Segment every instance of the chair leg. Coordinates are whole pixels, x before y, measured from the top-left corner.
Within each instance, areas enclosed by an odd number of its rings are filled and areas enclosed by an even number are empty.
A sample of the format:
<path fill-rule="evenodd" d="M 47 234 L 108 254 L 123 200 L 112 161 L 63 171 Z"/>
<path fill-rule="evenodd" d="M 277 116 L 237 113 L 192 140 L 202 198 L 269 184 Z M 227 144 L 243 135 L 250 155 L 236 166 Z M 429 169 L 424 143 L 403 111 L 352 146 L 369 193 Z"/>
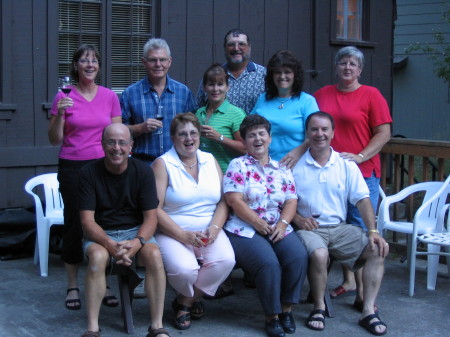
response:
<path fill-rule="evenodd" d="M 430 290 L 435 290 L 437 276 L 439 264 L 439 255 L 428 255 L 427 258 L 427 289 Z M 437 245 L 428 244 L 428 252 L 431 253 L 436 253 L 440 252 L 440 247 L 441 246 Z"/>
<path fill-rule="evenodd" d="M 128 275 L 117 274 L 118 280 L 121 305 L 122 315 L 124 321 L 124 325 L 125 329 L 128 334 L 134 334 L 134 325 L 133 320 L 131 303 L 132 303 L 130 292 L 129 282 L 130 280 Z"/>
<path fill-rule="evenodd" d="M 448 247 L 445 247 L 445 249 L 448 255 L 446 256 L 447 264 L 447 271 L 449 279 L 450 277 L 450 246 L 446 246 Z"/>
<path fill-rule="evenodd" d="M 329 318 L 333 318 L 334 316 L 334 311 L 333 306 L 330 295 L 328 285 L 327 285 L 325 290 L 324 299 L 326 310 L 325 309 L 326 314 Z"/>
<path fill-rule="evenodd" d="M 410 273 L 409 288 L 409 295 L 411 298 L 414 294 L 415 278 L 416 260 L 417 242 L 413 242 L 411 239 L 408 245 L 408 264 Z"/>
<path fill-rule="evenodd" d="M 40 273 L 42 277 L 47 277 L 48 275 L 48 263 L 49 245 L 50 227 L 46 224 L 43 226 L 38 226 L 37 234 L 38 238 L 38 249 L 39 255 Z"/>

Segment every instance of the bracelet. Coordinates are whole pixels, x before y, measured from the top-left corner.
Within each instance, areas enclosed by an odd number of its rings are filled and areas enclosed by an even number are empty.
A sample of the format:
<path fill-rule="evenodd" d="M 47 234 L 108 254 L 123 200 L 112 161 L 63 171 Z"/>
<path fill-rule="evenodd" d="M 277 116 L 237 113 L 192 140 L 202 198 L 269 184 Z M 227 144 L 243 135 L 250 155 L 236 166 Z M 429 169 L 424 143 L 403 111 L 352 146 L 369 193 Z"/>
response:
<path fill-rule="evenodd" d="M 286 220 L 282 219 L 278 220 L 280 221 L 287 225 L 288 227 L 289 225 L 289 224 Z"/>
<path fill-rule="evenodd" d="M 369 235 L 371 233 L 375 233 L 379 234 L 379 231 L 376 229 L 370 229 L 372 230 L 368 230 Z"/>
<path fill-rule="evenodd" d="M 220 230 L 220 227 L 214 224 L 211 224 L 210 227 L 215 227 Z"/>
<path fill-rule="evenodd" d="M 358 156 L 361 157 L 361 158 L 364 162 L 364 155 L 361 153 L 359 153 Z"/>

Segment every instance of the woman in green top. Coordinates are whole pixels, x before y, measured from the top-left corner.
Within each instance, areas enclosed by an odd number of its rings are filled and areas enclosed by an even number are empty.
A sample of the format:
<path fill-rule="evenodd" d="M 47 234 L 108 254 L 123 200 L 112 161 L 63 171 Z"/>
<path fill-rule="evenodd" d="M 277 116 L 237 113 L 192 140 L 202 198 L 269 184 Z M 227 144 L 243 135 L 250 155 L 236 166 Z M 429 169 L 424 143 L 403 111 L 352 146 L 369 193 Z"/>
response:
<path fill-rule="evenodd" d="M 228 83 L 229 75 L 222 66 L 216 63 L 209 67 L 204 74 L 203 79 L 203 88 L 207 96 L 207 105 L 198 109 L 195 113 L 201 124 L 201 133 L 200 150 L 212 153 L 217 160 L 223 172 L 225 172 L 230 161 L 236 157 L 245 153 L 245 149 L 239 132 L 239 128 L 242 121 L 246 115 L 243 110 L 229 103 L 226 97 L 229 87 Z"/>

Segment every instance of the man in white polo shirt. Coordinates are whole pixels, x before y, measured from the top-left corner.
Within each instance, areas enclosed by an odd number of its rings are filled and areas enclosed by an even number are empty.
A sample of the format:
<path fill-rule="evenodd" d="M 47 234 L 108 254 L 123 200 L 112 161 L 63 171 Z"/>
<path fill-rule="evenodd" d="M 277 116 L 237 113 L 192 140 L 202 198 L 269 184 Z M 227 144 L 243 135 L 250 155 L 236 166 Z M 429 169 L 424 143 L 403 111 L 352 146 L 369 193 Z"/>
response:
<path fill-rule="evenodd" d="M 355 270 L 363 266 L 363 294 L 357 292 L 356 302 L 362 303 L 362 314 L 358 323 L 373 335 L 384 335 L 387 331 L 387 325 L 376 315 L 374 304 L 382 279 L 384 268 L 384 259 L 388 254 L 389 246 L 377 231 L 374 212 L 370 202 L 369 190 L 356 164 L 340 157 L 329 145 L 334 135 L 334 122 L 332 116 L 320 111 L 309 116 L 306 121 L 306 133 L 310 143 L 310 147 L 293 169 L 295 183 L 297 188 L 298 200 L 297 214 L 291 222 L 299 228 L 297 233 L 304 243 L 310 256 L 309 281 L 314 301 L 314 309 L 309 316 L 306 326 L 313 330 L 323 330 L 325 326 L 325 311 L 324 295 L 327 279 L 327 267 L 330 255 L 341 264 L 347 265 L 350 269 Z M 368 235 L 359 227 L 345 223 L 348 201 L 357 206 L 368 229 Z"/>

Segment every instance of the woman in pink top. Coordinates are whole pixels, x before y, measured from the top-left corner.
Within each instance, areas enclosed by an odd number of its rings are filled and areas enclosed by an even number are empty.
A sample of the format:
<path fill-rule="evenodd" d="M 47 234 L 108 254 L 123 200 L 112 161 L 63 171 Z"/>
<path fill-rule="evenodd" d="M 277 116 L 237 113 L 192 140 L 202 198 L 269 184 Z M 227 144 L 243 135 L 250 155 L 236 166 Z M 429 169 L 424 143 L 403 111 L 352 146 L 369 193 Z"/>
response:
<path fill-rule="evenodd" d="M 359 49 L 353 46 L 348 46 L 340 49 L 335 56 L 335 68 L 338 81 L 337 85 L 329 85 L 322 88 L 314 94 L 320 109 L 332 115 L 335 121 L 335 134 L 331 144 L 334 150 L 338 151 L 342 157 L 355 162 L 359 167 L 369 188 L 371 202 L 376 214 L 379 195 L 379 184 L 381 173 L 381 168 L 379 152 L 389 139 L 392 120 L 387 102 L 376 87 L 361 84 L 359 80 L 364 64 L 364 55 Z M 356 284 L 352 273 L 348 270 L 344 270 L 344 283 L 331 291 L 331 296 L 336 297 L 354 289 L 359 288 L 353 307 L 362 311 L 362 287 L 356 287 L 360 284 L 358 275 Z M 357 208 L 348 203 L 347 222 L 367 229 Z"/>
<path fill-rule="evenodd" d="M 103 157 L 104 153 L 101 146 L 101 135 L 104 128 L 112 122 L 121 122 L 121 110 L 117 95 L 112 91 L 95 83 L 100 67 L 100 60 L 99 53 L 93 45 L 82 45 L 74 52 L 70 69 L 70 74 L 75 83 L 69 94 L 58 92 L 53 102 L 48 133 L 49 140 L 52 145 L 62 144 L 59 155 L 58 177 L 60 190 L 64 203 L 64 216 L 65 222 L 63 236 L 62 259 L 65 263 L 68 276 L 68 286 L 65 306 L 71 310 L 79 310 L 81 305 L 77 280 L 78 265 L 83 261 L 82 242 L 82 231 L 78 209 L 78 173 L 80 168 L 90 161 Z M 118 306 L 117 299 L 110 295 L 105 297 L 103 303 L 109 306 Z"/>

